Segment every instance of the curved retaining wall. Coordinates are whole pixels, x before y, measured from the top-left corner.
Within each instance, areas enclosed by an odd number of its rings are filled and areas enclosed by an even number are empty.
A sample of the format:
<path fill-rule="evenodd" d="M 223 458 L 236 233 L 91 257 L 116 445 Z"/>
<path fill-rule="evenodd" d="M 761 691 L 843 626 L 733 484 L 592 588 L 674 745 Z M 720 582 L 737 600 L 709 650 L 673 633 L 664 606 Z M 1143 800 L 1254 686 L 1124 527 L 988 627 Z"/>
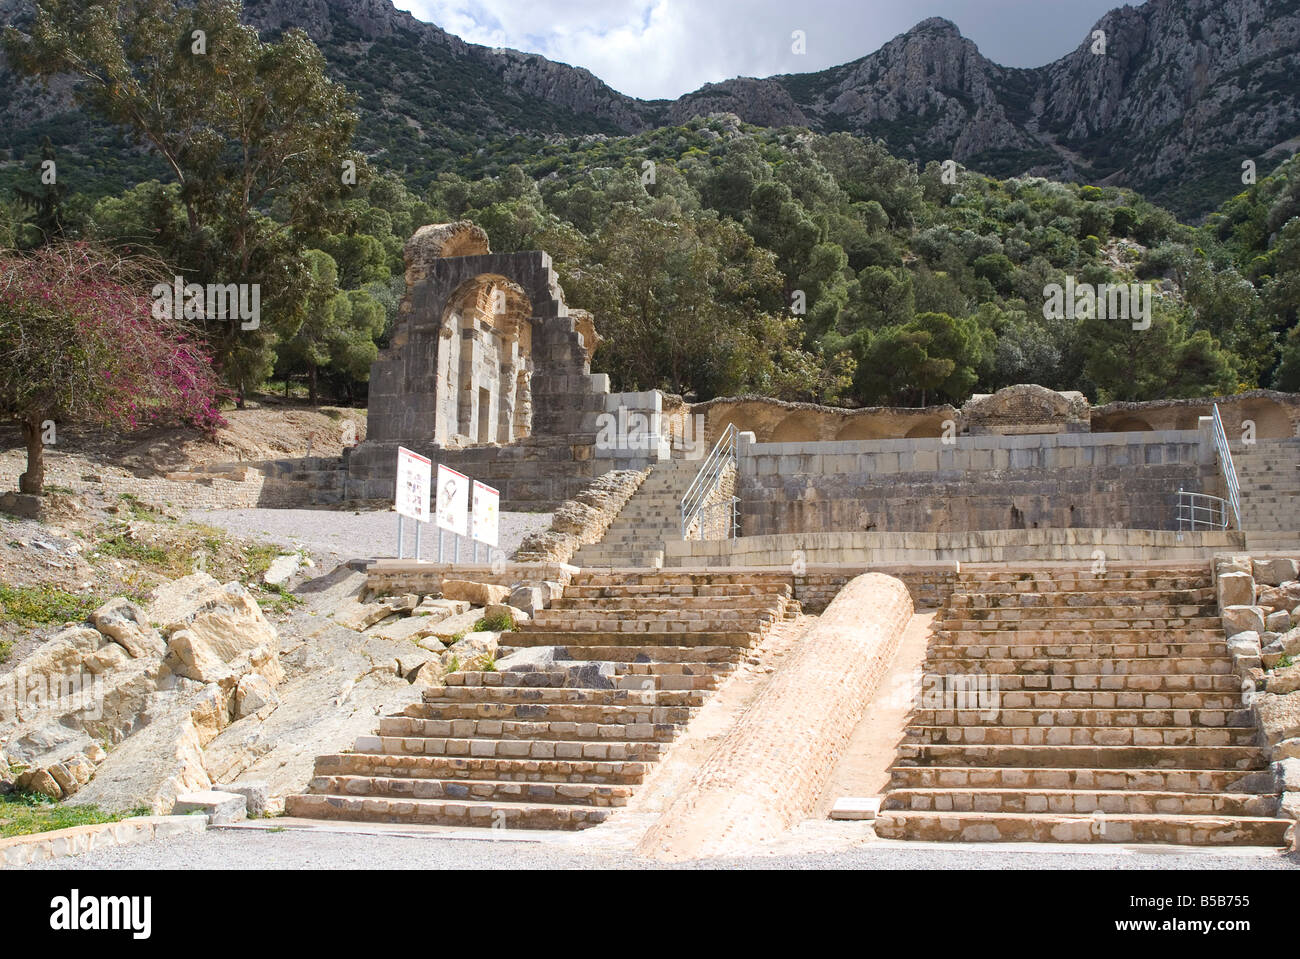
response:
<path fill-rule="evenodd" d="M 878 573 L 868 573 L 849 581 L 678 797 L 642 839 L 637 852 L 660 859 L 680 859 L 741 853 L 749 843 L 777 836 L 810 813 L 892 659 L 914 609 L 908 590 L 900 580 Z"/>

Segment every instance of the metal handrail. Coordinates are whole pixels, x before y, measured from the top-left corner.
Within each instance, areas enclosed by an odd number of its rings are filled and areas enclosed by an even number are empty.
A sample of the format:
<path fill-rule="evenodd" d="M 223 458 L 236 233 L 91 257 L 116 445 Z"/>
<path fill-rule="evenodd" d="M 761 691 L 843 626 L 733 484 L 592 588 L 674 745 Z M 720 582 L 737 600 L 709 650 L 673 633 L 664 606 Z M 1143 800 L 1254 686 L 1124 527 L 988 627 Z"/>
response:
<path fill-rule="evenodd" d="M 1240 490 L 1239 481 L 1217 403 L 1213 407 L 1213 425 L 1212 434 L 1228 496 L 1236 529 L 1241 530 Z"/>
<path fill-rule="evenodd" d="M 683 541 L 691 525 L 702 514 L 707 498 L 717 486 L 727 467 L 736 465 L 736 446 L 738 431 L 734 424 L 729 424 L 703 464 L 700 470 L 683 497 L 681 503 L 682 524 L 681 528 Z M 736 526 L 734 506 L 731 533 L 734 539 Z"/>
<path fill-rule="evenodd" d="M 1179 531 L 1216 530 L 1225 530 L 1228 524 L 1228 502 L 1216 496 L 1179 489 L 1176 511 Z"/>

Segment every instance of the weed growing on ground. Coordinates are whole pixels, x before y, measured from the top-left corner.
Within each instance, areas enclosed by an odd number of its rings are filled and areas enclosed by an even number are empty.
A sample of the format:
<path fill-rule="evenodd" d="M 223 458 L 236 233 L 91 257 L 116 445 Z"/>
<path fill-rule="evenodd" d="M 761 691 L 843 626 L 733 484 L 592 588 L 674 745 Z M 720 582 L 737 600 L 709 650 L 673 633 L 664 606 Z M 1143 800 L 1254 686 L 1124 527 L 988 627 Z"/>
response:
<path fill-rule="evenodd" d="M 79 826 L 116 822 L 129 817 L 149 815 L 151 811 L 146 806 L 123 812 L 110 812 L 93 805 L 63 805 L 37 793 L 19 791 L 0 798 L 0 839 Z"/>
<path fill-rule="evenodd" d="M 45 586 L 22 587 L 0 584 L 0 623 L 13 623 L 24 628 L 68 622 L 81 622 L 94 610 L 105 601 L 99 597 L 74 594 L 57 588 Z M 0 662 L 5 657 L 0 654 Z"/>
<path fill-rule="evenodd" d="M 507 612 L 480 619 L 475 625 L 474 630 L 478 632 L 488 631 L 493 632 L 508 632 L 514 629 L 514 623 L 513 616 Z"/>

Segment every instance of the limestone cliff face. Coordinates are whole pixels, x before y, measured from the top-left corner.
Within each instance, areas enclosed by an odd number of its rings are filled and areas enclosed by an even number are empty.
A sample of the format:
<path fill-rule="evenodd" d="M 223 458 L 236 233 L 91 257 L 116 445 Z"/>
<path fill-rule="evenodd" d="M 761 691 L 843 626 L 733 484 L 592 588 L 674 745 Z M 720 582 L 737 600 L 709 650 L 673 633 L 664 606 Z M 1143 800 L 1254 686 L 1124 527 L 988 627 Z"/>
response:
<path fill-rule="evenodd" d="M 675 101 L 645 101 L 622 95 L 589 72 L 535 55 L 471 44 L 395 8 L 392 0 L 245 0 L 246 19 L 268 33 L 299 26 L 322 46 L 337 77 L 361 93 L 362 133 L 382 128 L 375 141 L 410 143 L 406 154 L 437 149 L 451 157 L 494 134 L 566 135 L 634 133 L 701 115 L 726 112 L 758 126 L 804 125 L 815 131 L 845 130 L 883 139 L 893 152 L 923 161 L 952 158 L 997 176 L 1031 173 L 1132 186 L 1194 214 L 1230 195 L 1242 159 L 1256 159 L 1264 170 L 1300 141 L 1300 0 L 1153 0 L 1107 13 L 1093 28 L 1106 33 L 1106 55 L 1094 54 L 1091 30 L 1066 57 L 1034 69 L 1010 69 L 989 61 L 949 20 L 929 18 L 860 60 L 815 73 L 712 83 Z M 0 123 L 25 145 L 22 132 L 71 104 L 66 83 L 49 94 L 23 83 L 0 108 Z M 0 0 L 0 24 L 22 21 L 33 0 Z"/>

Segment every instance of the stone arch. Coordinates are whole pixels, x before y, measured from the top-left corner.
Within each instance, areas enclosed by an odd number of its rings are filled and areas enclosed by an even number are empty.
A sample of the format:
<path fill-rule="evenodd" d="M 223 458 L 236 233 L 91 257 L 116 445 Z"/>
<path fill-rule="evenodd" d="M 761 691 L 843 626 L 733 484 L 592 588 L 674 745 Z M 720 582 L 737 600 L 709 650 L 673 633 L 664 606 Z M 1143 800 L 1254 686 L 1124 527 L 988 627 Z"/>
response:
<path fill-rule="evenodd" d="M 774 443 L 785 442 L 815 442 L 821 440 L 821 429 L 825 421 L 826 416 L 818 411 L 808 410 L 799 410 L 785 417 L 771 430 L 769 441 Z"/>
<path fill-rule="evenodd" d="M 919 438 L 939 438 L 943 436 L 945 417 L 934 416 L 924 418 L 914 424 L 906 433 L 904 438 L 912 439 Z"/>
<path fill-rule="evenodd" d="M 1196 430 L 1199 426 L 1199 418 L 1204 415 L 1208 415 L 1208 411 L 1200 407 L 1195 407 L 1178 411 L 1175 420 L 1173 429 L 1178 430 Z"/>
<path fill-rule="evenodd" d="M 838 430 L 835 437 L 836 441 L 868 440 L 876 440 L 897 438 L 897 430 L 882 417 L 875 415 L 859 415 L 848 418 L 847 422 Z"/>
<path fill-rule="evenodd" d="M 446 445 L 462 446 L 512 442 L 531 433 L 532 317 L 534 312 L 531 300 L 520 285 L 500 273 L 481 273 L 460 282 L 447 298 L 438 324 L 437 377 L 437 434 Z"/>
<path fill-rule="evenodd" d="M 1246 399 L 1234 410 L 1224 410 L 1225 428 L 1229 434 L 1230 440 L 1240 438 L 1242 421 L 1253 420 L 1255 424 L 1255 434 L 1257 439 L 1266 439 L 1289 438 L 1296 434 L 1286 410 L 1272 399 Z"/>
<path fill-rule="evenodd" d="M 1144 432 L 1153 431 L 1153 427 L 1148 420 L 1134 415 L 1116 416 L 1106 422 L 1104 432 Z"/>

